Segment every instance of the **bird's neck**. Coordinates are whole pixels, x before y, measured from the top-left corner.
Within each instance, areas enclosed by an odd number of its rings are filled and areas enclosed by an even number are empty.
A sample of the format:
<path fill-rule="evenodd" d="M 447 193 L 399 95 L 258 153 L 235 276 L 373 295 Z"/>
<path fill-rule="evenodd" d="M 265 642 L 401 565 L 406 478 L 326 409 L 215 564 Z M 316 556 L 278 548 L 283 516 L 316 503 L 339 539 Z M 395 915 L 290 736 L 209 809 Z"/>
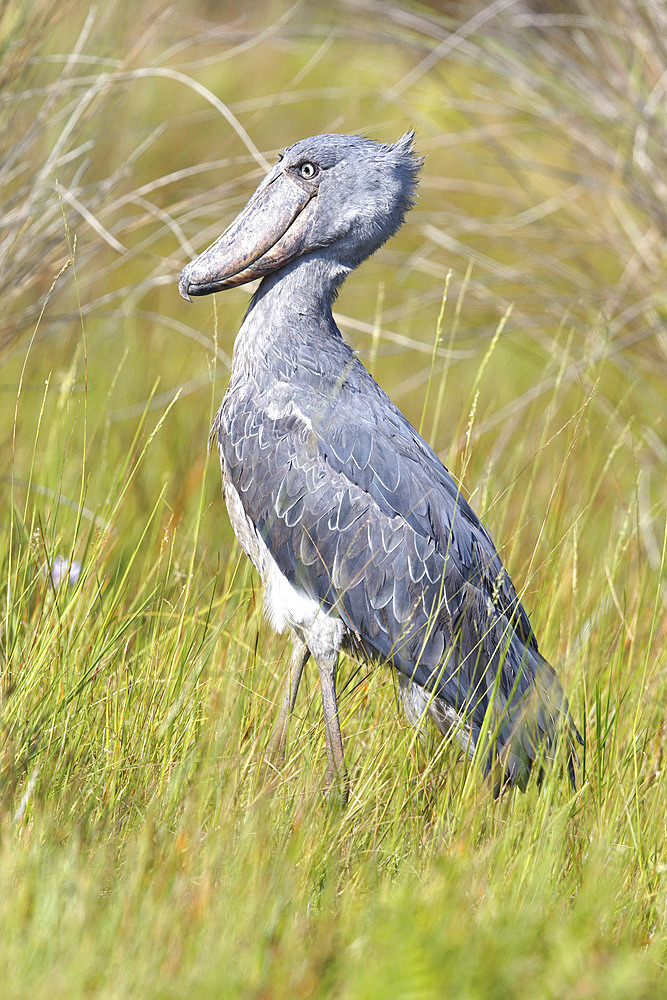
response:
<path fill-rule="evenodd" d="M 253 299 L 248 315 L 255 309 L 268 311 L 302 315 L 329 315 L 339 287 L 352 269 L 342 264 L 326 251 L 315 254 L 310 254 L 297 258 L 263 279 Z"/>
<path fill-rule="evenodd" d="M 232 375 L 251 375 L 254 370 L 275 367 L 298 367 L 302 350 L 312 356 L 313 350 L 323 357 L 338 354 L 332 344 L 343 345 L 342 338 L 333 319 L 332 305 L 340 285 L 351 270 L 325 254 L 307 255 L 294 261 L 263 279 L 252 300 L 235 343 Z"/>

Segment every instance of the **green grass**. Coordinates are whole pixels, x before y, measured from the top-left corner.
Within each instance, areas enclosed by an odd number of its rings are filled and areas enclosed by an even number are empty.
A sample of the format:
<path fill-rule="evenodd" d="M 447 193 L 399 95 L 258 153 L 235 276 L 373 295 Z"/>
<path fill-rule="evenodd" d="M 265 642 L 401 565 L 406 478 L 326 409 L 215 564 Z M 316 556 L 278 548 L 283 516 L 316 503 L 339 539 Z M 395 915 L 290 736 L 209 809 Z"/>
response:
<path fill-rule="evenodd" d="M 667 124 L 664 111 L 664 15 L 659 3 L 565 3 L 547 24 L 518 6 L 463 31 L 459 4 L 449 18 L 417 5 L 261 6 L 244 21 L 236 8 L 198 3 L 87 6 L 9 1 L 0 14 L 0 209 L 2 470 L 0 474 L 0 973 L 3 997 L 240 997 L 655 998 L 666 994 L 667 858 L 664 437 Z M 175 277 L 185 261 L 223 229 L 280 147 L 304 135 L 335 129 L 391 140 L 413 124 L 426 159 L 420 200 L 402 233 L 352 278 L 337 304 L 340 326 L 381 383 L 435 446 L 483 511 L 584 735 L 579 788 L 572 790 L 558 775 L 494 802 L 478 773 L 447 742 L 418 743 L 402 718 L 390 672 L 343 661 L 339 681 L 341 716 L 353 794 L 344 814 L 323 799 L 324 745 L 316 673 L 307 669 L 281 773 L 262 764 L 288 658 L 287 643 L 263 622 L 259 582 L 233 540 L 222 502 L 217 458 L 206 453 L 207 429 L 224 390 L 234 335 L 248 299 L 242 289 L 188 306 L 176 295 Z M 77 584 L 55 588 L 45 570 L 59 555 L 83 565 Z"/>

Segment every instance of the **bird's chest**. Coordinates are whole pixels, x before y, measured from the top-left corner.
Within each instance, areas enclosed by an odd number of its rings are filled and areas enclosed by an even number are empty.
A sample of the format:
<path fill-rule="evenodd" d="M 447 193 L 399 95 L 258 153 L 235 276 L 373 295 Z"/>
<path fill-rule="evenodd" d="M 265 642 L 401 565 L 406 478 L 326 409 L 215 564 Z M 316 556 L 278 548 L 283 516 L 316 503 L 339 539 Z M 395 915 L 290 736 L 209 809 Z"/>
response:
<path fill-rule="evenodd" d="M 221 451 L 222 490 L 230 521 L 235 534 L 243 550 L 263 578 L 265 574 L 266 556 L 266 547 L 257 531 L 255 526 L 244 510 L 239 494 L 225 468 L 224 458 Z"/>
<path fill-rule="evenodd" d="M 261 474 L 258 460 L 253 461 L 252 449 L 248 445 L 256 433 L 248 391 L 238 387 L 232 380 L 213 425 L 212 433 L 215 437 L 221 466 L 223 495 L 232 527 L 242 548 L 260 574 L 264 579 L 266 562 L 266 547 L 257 529 L 256 521 L 246 509 L 243 499 L 249 482 Z"/>
<path fill-rule="evenodd" d="M 263 585 L 264 611 L 271 625 L 279 632 L 283 632 L 288 626 L 304 635 L 310 633 L 320 611 L 319 603 L 296 590 L 279 568 L 261 535 L 244 509 L 239 493 L 225 471 L 224 460 L 221 460 L 223 488 L 223 493 L 231 524 L 240 544 L 260 575 Z"/>
<path fill-rule="evenodd" d="M 274 508 L 274 498 L 284 471 L 280 466 L 284 458 L 275 442 L 270 443 L 269 432 L 252 409 L 248 409 L 237 400 L 226 398 L 214 425 L 221 465 L 223 493 L 231 524 L 241 546 L 260 575 L 264 588 L 264 610 L 271 624 L 281 633 L 288 626 L 303 634 L 310 632 L 320 610 L 319 603 L 296 589 L 279 568 L 262 534 L 261 526 L 270 534 L 270 516 L 267 524 L 267 517 Z M 260 428 L 268 436 L 260 443 Z"/>

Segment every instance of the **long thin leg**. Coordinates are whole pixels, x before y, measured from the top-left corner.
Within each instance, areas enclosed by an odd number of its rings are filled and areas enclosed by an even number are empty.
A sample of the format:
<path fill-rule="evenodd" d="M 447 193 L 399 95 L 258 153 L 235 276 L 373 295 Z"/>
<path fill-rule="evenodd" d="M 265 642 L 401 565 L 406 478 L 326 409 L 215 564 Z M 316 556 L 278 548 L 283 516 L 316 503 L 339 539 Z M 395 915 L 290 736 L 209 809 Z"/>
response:
<path fill-rule="evenodd" d="M 310 655 L 308 648 L 305 644 L 296 634 L 292 632 L 292 650 L 283 698 L 267 748 L 266 755 L 275 765 L 279 766 L 283 763 L 289 722 L 289 718 L 293 710 L 304 667 Z"/>
<path fill-rule="evenodd" d="M 343 807 L 347 804 L 349 793 L 349 781 L 345 765 L 336 696 L 335 683 L 338 655 L 337 651 L 332 651 L 319 656 L 317 660 L 318 664 L 325 726 L 325 737 L 327 757 L 327 768 L 325 780 L 326 788 L 330 791 L 339 786 L 341 792 Z"/>

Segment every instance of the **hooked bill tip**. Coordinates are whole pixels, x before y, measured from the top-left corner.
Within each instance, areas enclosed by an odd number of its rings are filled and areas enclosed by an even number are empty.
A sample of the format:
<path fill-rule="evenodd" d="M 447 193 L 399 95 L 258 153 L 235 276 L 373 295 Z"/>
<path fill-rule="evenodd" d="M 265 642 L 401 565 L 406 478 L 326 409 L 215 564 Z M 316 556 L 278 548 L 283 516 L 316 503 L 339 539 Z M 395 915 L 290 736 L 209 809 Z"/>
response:
<path fill-rule="evenodd" d="M 189 281 L 186 273 L 187 269 L 186 267 L 179 276 L 177 285 L 180 296 L 191 303 L 192 300 L 189 291 Z"/>

